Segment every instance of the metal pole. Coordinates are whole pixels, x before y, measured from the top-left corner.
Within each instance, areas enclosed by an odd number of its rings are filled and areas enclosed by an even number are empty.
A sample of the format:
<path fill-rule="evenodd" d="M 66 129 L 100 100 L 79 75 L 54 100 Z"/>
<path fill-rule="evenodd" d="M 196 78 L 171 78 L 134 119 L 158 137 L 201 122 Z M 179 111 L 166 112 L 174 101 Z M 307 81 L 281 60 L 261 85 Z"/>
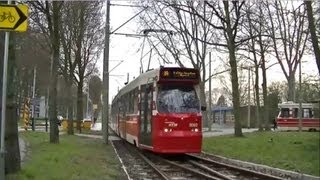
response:
<path fill-rule="evenodd" d="M 88 119 L 89 115 L 89 84 L 88 82 L 87 96 L 86 110 L 86 116 Z"/>
<path fill-rule="evenodd" d="M 110 33 L 110 0 L 107 0 L 106 3 L 106 19 L 105 38 L 105 43 L 103 67 L 103 104 L 102 123 L 103 139 L 104 143 L 108 144 L 108 133 L 109 113 L 109 66 L 109 53 Z"/>
<path fill-rule="evenodd" d="M 212 124 L 212 106 L 211 108 L 212 104 L 212 100 L 211 85 L 211 52 L 209 52 L 209 114 L 208 112 L 209 119 L 208 117 L 209 124 L 208 122 L 209 127 L 209 131 L 211 131 L 212 127 L 211 128 Z"/>
<path fill-rule="evenodd" d="M 251 112 L 250 114 L 251 109 L 250 100 L 250 70 L 251 70 L 249 67 L 248 72 L 248 115 L 247 119 L 248 117 L 247 122 L 247 127 L 249 130 L 250 126 L 250 120 L 251 116 L 250 118 Z"/>
<path fill-rule="evenodd" d="M 48 121 L 49 117 L 48 108 L 49 103 L 48 105 L 49 95 L 49 85 L 47 88 L 47 92 L 45 100 L 45 107 L 46 113 L 45 118 L 46 116 L 45 121 L 45 131 L 48 132 Z"/>
<path fill-rule="evenodd" d="M 35 131 L 35 118 L 34 120 L 35 116 L 35 94 L 36 78 L 36 67 L 34 67 L 34 70 L 33 83 L 32 100 L 33 98 L 32 103 L 32 131 Z"/>
<path fill-rule="evenodd" d="M 301 100 L 302 102 L 301 95 L 301 62 L 302 62 L 300 58 L 299 69 L 299 132 L 303 131 L 302 130 L 302 104 Z"/>
<path fill-rule="evenodd" d="M 1 132 L 0 137 L 1 135 L 0 152 L 0 178 L 1 180 L 5 180 L 5 129 L 6 105 L 6 101 L 7 81 L 7 73 L 9 46 L 9 38 L 10 34 L 9 32 L 5 32 L 5 42 L 4 53 L 3 72 L 3 78 L 2 93 L 2 97 L 1 116 Z M 11 4 L 11 0 L 8 0 L 8 4 Z"/>

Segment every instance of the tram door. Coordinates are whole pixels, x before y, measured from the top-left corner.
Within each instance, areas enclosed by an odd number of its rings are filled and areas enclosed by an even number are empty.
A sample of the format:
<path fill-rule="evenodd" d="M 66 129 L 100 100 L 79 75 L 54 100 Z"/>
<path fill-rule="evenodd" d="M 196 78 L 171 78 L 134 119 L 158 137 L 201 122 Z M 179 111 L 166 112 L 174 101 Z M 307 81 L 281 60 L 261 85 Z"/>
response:
<path fill-rule="evenodd" d="M 142 85 L 141 87 L 141 91 L 140 98 L 141 96 L 140 105 L 140 129 L 139 136 L 140 144 L 149 145 L 147 146 L 152 146 L 151 142 L 152 134 L 152 119 L 151 121 L 152 115 L 152 99 L 153 89 L 153 85 L 151 82 L 150 84 Z"/>

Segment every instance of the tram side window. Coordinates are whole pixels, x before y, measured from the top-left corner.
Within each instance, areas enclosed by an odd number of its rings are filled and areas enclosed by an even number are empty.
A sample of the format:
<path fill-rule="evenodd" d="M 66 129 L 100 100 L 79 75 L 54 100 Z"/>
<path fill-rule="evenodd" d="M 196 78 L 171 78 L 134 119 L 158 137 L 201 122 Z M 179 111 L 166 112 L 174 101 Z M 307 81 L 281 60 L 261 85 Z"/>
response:
<path fill-rule="evenodd" d="M 121 102 L 120 109 L 122 119 L 124 119 L 125 118 L 126 106 L 124 99 L 124 98 L 122 95 L 120 102 Z"/>
<path fill-rule="evenodd" d="M 312 112 L 313 111 L 309 108 L 307 109 L 303 109 L 303 116 L 301 117 L 306 118 L 312 118 L 313 117 Z"/>
<path fill-rule="evenodd" d="M 292 117 L 295 118 L 299 117 L 299 109 L 298 108 L 294 108 L 292 114 L 293 112 Z"/>
<path fill-rule="evenodd" d="M 138 96 L 139 92 L 138 88 L 135 88 L 133 92 L 133 112 L 136 113 L 138 112 Z"/>
<path fill-rule="evenodd" d="M 289 108 L 283 108 L 281 109 L 281 113 L 280 117 L 290 117 L 289 112 Z"/>
<path fill-rule="evenodd" d="M 130 95 L 131 94 L 127 93 L 124 98 L 124 100 L 126 107 L 126 113 L 130 113 L 130 102 L 129 97 L 130 99 Z"/>
<path fill-rule="evenodd" d="M 133 91 L 132 91 L 128 93 L 128 94 L 129 99 L 128 97 L 129 104 L 129 113 L 133 113 Z"/>

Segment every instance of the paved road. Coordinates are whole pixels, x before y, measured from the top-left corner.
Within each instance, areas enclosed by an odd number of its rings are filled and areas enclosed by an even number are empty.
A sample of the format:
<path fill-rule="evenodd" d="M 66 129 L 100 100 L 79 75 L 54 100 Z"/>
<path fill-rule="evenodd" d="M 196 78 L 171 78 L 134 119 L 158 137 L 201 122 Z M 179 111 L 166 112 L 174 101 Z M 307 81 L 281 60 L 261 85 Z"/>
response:
<path fill-rule="evenodd" d="M 25 141 L 20 138 L 19 139 L 19 146 L 20 152 L 21 164 L 23 165 L 26 159 L 27 150 L 27 146 Z"/>
<path fill-rule="evenodd" d="M 212 128 L 212 131 L 207 131 L 207 129 L 204 129 L 203 132 L 203 137 L 219 136 L 224 135 L 234 134 L 234 128 L 230 127 L 225 127 L 227 128 Z M 246 128 L 242 128 L 242 132 L 244 133 L 249 132 L 259 131 L 258 130 L 257 128 L 249 128 L 251 129 Z"/>

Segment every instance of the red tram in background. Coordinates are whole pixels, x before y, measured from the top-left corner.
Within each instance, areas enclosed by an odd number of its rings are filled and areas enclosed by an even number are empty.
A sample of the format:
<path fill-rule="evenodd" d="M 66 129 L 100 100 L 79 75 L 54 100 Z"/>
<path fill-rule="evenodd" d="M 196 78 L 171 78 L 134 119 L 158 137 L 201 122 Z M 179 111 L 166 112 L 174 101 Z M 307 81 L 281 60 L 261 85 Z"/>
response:
<path fill-rule="evenodd" d="M 159 153 L 197 153 L 201 152 L 202 142 L 202 120 L 199 97 L 200 91 L 199 83 L 200 81 L 200 75 L 198 69 L 160 67 L 159 69 L 151 70 L 142 74 L 120 90 L 112 102 L 111 113 L 111 128 L 122 138 L 140 148 Z"/>
<path fill-rule="evenodd" d="M 299 110 L 299 103 L 295 103 L 290 101 L 277 105 L 280 109 L 279 114 L 276 120 L 278 129 L 283 130 L 299 130 L 299 118 L 298 114 Z M 316 130 L 320 130 L 319 106 L 319 103 L 302 103 L 302 130 L 309 130 L 307 131 Z"/>

